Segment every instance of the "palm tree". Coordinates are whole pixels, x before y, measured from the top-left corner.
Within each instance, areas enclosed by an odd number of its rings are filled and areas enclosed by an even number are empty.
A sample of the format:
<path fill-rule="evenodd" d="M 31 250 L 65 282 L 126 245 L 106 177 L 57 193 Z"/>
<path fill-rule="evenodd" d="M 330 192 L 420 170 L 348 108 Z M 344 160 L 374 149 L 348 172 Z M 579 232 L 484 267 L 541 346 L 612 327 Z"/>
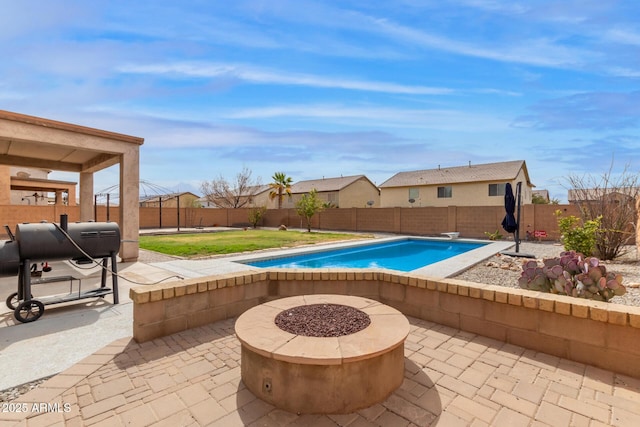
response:
<path fill-rule="evenodd" d="M 277 172 L 272 176 L 273 182 L 268 185 L 271 189 L 269 195 L 270 199 L 278 198 L 278 209 L 281 209 L 283 199 L 285 194 L 291 197 L 291 185 L 293 181 L 291 177 L 287 177 L 284 172 Z"/>

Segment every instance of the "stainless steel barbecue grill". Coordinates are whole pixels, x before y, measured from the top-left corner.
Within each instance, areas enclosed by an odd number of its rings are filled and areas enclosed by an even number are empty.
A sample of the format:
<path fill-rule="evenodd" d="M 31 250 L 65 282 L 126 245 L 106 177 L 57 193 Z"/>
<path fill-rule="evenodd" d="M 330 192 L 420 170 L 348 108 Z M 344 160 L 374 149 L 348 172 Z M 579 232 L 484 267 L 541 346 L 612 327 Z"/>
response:
<path fill-rule="evenodd" d="M 59 224 L 45 222 L 18 224 L 14 235 L 9 227 L 4 226 L 10 239 L 0 243 L 0 276 L 5 277 L 18 275 L 17 292 L 10 294 L 6 301 L 7 306 L 14 311 L 14 317 L 22 323 L 34 321 L 41 317 L 44 311 L 44 306 L 89 298 L 102 297 L 112 293 L 114 303 L 118 305 L 117 264 L 116 257 L 121 241 L 120 231 L 117 223 L 107 222 L 81 222 L 68 224 L 67 215 L 62 215 Z M 96 262 L 102 266 L 101 287 L 82 291 L 81 279 L 71 276 L 63 276 L 45 277 L 42 271 L 38 269 L 38 265 L 47 265 L 51 261 L 70 260 L 79 264 Z M 70 284 L 70 292 L 66 294 L 32 298 L 32 285 L 44 285 L 67 280 Z M 112 287 L 107 287 L 107 273 L 111 273 Z M 73 287 L 77 281 L 77 292 Z"/>

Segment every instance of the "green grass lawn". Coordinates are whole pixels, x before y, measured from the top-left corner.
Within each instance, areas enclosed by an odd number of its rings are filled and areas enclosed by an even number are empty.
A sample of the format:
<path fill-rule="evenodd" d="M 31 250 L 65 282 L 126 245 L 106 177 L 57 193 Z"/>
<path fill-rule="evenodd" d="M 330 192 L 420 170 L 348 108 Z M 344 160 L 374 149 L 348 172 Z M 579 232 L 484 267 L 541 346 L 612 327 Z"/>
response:
<path fill-rule="evenodd" d="M 185 257 L 197 257 L 210 255 L 238 253 L 263 249 L 289 247 L 334 241 L 360 239 L 374 237 L 360 235 L 337 233 L 327 233 L 268 230 L 258 230 L 234 231 L 229 231 L 210 233 L 159 235 L 141 235 L 139 239 L 140 248 L 170 255 Z"/>

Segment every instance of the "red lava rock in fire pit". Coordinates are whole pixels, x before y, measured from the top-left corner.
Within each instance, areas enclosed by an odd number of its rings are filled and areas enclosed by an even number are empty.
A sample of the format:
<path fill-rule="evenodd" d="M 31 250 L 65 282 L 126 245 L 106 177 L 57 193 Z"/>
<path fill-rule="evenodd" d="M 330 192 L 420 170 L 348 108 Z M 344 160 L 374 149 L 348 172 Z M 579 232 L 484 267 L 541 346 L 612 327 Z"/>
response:
<path fill-rule="evenodd" d="M 283 311 L 276 316 L 275 321 L 276 325 L 281 329 L 292 334 L 313 337 L 337 337 L 352 334 L 361 331 L 370 325 L 371 321 L 368 315 L 362 311 L 350 306 L 335 304 L 312 304 L 292 308 Z"/>

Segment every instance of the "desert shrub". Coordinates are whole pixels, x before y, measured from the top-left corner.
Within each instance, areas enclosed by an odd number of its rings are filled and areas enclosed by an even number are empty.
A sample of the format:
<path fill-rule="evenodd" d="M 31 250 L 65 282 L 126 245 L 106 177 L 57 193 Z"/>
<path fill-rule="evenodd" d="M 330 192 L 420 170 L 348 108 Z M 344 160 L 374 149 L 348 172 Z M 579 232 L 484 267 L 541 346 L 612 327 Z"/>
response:
<path fill-rule="evenodd" d="M 261 221 L 265 214 L 267 209 L 265 206 L 257 206 L 259 207 L 254 207 L 249 210 L 248 216 L 249 221 L 252 225 L 254 229 L 258 227 L 257 226 Z"/>
<path fill-rule="evenodd" d="M 579 218 L 572 215 L 568 216 L 563 216 L 560 210 L 555 213 L 558 219 L 558 224 L 561 235 L 561 241 L 566 251 L 575 251 L 589 256 L 593 255 L 596 248 L 597 235 L 600 229 L 601 221 L 601 217 L 584 221 Z"/>

